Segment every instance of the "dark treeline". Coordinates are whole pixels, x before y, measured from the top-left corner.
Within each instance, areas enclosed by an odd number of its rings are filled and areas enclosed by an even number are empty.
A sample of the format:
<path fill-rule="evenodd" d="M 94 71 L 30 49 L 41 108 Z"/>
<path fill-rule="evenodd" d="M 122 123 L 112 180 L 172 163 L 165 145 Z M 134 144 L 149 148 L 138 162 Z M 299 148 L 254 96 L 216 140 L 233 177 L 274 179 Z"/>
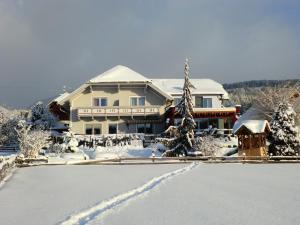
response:
<path fill-rule="evenodd" d="M 231 83 L 227 83 L 223 84 L 224 88 L 227 90 L 239 88 L 246 88 L 265 87 L 270 87 L 279 86 L 287 84 L 291 84 L 292 85 L 300 81 L 300 79 L 291 79 L 287 80 L 255 80 L 239 82 Z"/>

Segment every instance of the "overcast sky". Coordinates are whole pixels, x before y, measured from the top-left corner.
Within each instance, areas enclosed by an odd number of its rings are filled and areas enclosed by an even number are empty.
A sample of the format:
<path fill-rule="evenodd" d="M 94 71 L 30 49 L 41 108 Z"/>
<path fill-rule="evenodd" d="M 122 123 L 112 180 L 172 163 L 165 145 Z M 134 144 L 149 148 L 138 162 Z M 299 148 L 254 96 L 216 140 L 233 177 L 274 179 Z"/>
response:
<path fill-rule="evenodd" d="M 223 83 L 256 79 L 271 79 L 300 78 L 300 0 L 156 0 L 104 0 L 0 0 L 0 103 L 15 106 L 27 106 L 36 100 L 54 96 L 62 91 L 64 85 L 74 88 L 93 77 L 118 64 L 125 65 L 150 78 L 178 78 L 183 76 L 183 64 L 186 57 L 191 58 L 191 78 L 211 78 Z"/>

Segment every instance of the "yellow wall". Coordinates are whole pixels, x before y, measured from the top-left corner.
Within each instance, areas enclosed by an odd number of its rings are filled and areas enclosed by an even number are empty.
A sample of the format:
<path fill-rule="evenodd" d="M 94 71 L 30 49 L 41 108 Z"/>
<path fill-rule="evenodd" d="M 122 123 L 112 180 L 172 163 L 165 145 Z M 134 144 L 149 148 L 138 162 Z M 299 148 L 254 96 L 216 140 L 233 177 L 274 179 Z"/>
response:
<path fill-rule="evenodd" d="M 117 123 L 119 127 L 119 131 L 122 133 L 132 133 L 136 132 L 136 124 L 132 124 L 128 126 L 125 121 L 132 119 L 129 117 L 124 117 L 108 116 L 107 118 L 103 117 L 87 118 L 78 118 L 77 113 L 77 108 L 94 107 L 93 99 L 100 97 L 106 97 L 108 101 L 107 107 L 116 107 L 114 103 L 119 99 L 119 107 L 130 107 L 130 97 L 137 96 L 146 96 L 145 106 L 159 106 L 159 114 L 162 115 L 164 114 L 165 110 L 166 99 L 162 96 L 157 93 L 150 87 L 140 86 L 141 87 L 133 86 L 120 86 L 119 89 L 117 85 L 111 86 L 97 86 L 93 85 L 92 88 L 88 87 L 83 91 L 74 96 L 70 101 L 71 105 L 71 116 L 70 126 L 72 131 L 77 134 L 84 134 L 86 124 L 101 124 L 102 128 L 102 133 L 107 135 L 108 131 L 108 127 L 109 123 Z M 158 128 L 157 132 L 160 132 L 159 125 L 154 125 L 154 130 Z M 135 118 L 140 120 L 144 119 L 143 115 Z"/>

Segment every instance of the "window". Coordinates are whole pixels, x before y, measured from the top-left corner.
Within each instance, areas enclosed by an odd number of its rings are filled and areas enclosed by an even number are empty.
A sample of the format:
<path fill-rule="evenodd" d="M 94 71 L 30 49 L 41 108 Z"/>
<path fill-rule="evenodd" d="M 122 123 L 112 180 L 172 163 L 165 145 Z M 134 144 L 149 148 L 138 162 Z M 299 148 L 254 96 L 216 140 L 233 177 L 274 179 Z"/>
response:
<path fill-rule="evenodd" d="M 195 99 L 195 107 L 201 108 L 203 105 L 203 98 L 199 96 L 196 96 Z"/>
<path fill-rule="evenodd" d="M 219 128 L 218 123 L 218 119 L 216 118 L 210 118 L 209 121 L 209 125 L 213 128 Z"/>
<path fill-rule="evenodd" d="M 145 106 L 145 97 L 139 97 L 138 100 L 139 106 Z"/>
<path fill-rule="evenodd" d="M 199 125 L 200 129 L 207 129 L 208 127 L 208 119 L 204 118 L 205 119 L 200 119 L 200 124 Z"/>
<path fill-rule="evenodd" d="M 108 105 L 107 98 L 106 97 L 103 97 L 99 98 L 94 98 L 94 106 L 97 106 L 104 107 Z"/>
<path fill-rule="evenodd" d="M 113 106 L 119 106 L 119 100 L 115 100 L 113 104 Z"/>
<path fill-rule="evenodd" d="M 93 131 L 94 131 L 94 135 L 98 135 L 101 134 L 101 126 L 94 126 Z"/>
<path fill-rule="evenodd" d="M 131 100 L 131 104 L 130 102 L 131 106 L 137 106 L 137 98 L 136 97 L 132 97 Z"/>
<path fill-rule="evenodd" d="M 86 125 L 85 132 L 85 134 L 90 135 L 94 134 L 93 133 L 93 129 L 92 125 Z"/>
<path fill-rule="evenodd" d="M 148 134 L 152 134 L 153 133 L 152 124 L 148 124 L 150 123 L 146 124 L 145 125 L 145 133 Z"/>
<path fill-rule="evenodd" d="M 109 124 L 109 134 L 117 134 L 117 124 Z"/>
<path fill-rule="evenodd" d="M 174 106 L 178 105 L 180 103 L 181 99 L 182 98 L 174 98 Z"/>
<path fill-rule="evenodd" d="M 130 100 L 130 105 L 133 106 L 145 106 L 145 97 L 131 97 Z"/>
<path fill-rule="evenodd" d="M 227 129 L 232 129 L 233 125 L 233 123 L 232 118 L 225 118 L 224 121 L 224 128 Z"/>
<path fill-rule="evenodd" d="M 203 100 L 203 104 L 202 107 L 205 108 L 212 108 L 212 98 L 203 98 L 202 102 Z"/>
<path fill-rule="evenodd" d="M 137 133 L 144 133 L 144 128 L 145 128 L 144 124 L 137 124 Z"/>
<path fill-rule="evenodd" d="M 137 133 L 141 133 L 152 134 L 153 132 L 152 128 L 152 124 L 148 123 L 144 124 L 137 124 Z"/>
<path fill-rule="evenodd" d="M 100 135 L 101 133 L 101 124 L 87 124 L 85 128 L 85 134 L 90 135 Z"/>

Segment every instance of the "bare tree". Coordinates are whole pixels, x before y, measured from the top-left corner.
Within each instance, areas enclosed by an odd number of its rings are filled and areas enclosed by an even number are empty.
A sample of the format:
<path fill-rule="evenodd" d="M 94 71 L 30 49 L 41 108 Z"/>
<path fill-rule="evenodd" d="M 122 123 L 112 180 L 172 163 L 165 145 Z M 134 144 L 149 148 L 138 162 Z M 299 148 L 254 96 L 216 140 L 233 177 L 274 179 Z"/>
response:
<path fill-rule="evenodd" d="M 298 112 L 298 117 L 299 119 L 299 114 L 300 108 L 299 104 L 300 100 L 300 83 L 298 82 L 294 84 L 287 83 L 283 85 L 279 86 L 271 87 L 266 87 L 262 89 L 257 89 L 257 96 L 254 101 L 254 107 L 261 112 L 262 112 L 271 119 L 273 114 L 277 108 L 281 103 L 289 103 L 293 109 L 297 112 Z"/>
<path fill-rule="evenodd" d="M 249 109 L 253 104 L 255 97 L 256 99 L 257 92 L 252 88 L 240 88 L 236 89 L 229 91 L 230 100 L 236 105 L 241 105 L 241 113 L 243 113 Z"/>

